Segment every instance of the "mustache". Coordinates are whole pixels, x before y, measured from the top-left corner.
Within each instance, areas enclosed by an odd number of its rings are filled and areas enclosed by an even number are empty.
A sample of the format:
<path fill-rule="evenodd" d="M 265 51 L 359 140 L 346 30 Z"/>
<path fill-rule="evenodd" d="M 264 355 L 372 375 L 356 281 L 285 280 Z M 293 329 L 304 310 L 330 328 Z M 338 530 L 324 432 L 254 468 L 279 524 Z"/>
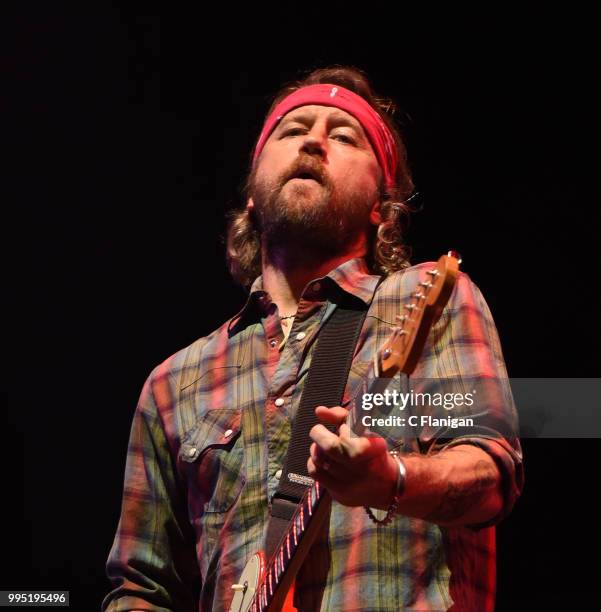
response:
<path fill-rule="evenodd" d="M 282 186 L 288 181 L 302 176 L 312 178 L 322 185 L 329 186 L 329 178 L 324 166 L 313 157 L 307 155 L 298 157 L 289 169 L 284 174 L 280 182 L 280 186 Z"/>

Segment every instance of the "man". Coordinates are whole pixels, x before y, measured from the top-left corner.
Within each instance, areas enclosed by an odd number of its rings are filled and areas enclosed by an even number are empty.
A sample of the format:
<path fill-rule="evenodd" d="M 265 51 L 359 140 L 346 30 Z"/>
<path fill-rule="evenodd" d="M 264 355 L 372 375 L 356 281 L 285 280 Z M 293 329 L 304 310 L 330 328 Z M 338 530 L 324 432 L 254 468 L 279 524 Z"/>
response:
<path fill-rule="evenodd" d="M 432 264 L 409 267 L 400 229 L 406 201 L 413 188 L 402 141 L 386 111 L 391 105 L 375 97 L 365 76 L 354 68 L 320 69 L 277 95 L 255 147 L 244 209 L 233 218 L 228 239 L 228 258 L 233 276 L 251 288 L 247 303 L 237 316 L 158 366 L 146 382 L 133 421 L 126 470 L 122 514 L 106 569 L 115 589 L 104 599 L 103 610 L 228 610 L 233 586 L 251 555 L 263 547 L 272 497 L 280 479 L 291 427 L 320 330 L 344 298 L 354 300 L 368 309 L 354 354 L 348 389 L 354 388 L 390 332 L 390 326 Z M 448 305 L 433 328 L 413 377 L 418 385 L 433 380 L 484 382 L 485 396 L 477 409 L 488 418 L 480 426 L 449 438 L 444 428 L 416 427 L 410 435 L 394 427 L 373 428 L 369 436 L 351 436 L 345 407 L 315 408 L 320 422 L 337 426 L 333 432 L 320 423 L 311 430 L 312 445 L 307 450 L 307 472 L 326 487 L 333 499 L 329 523 L 297 577 L 294 601 L 300 610 L 489 610 L 495 606 L 495 524 L 510 511 L 522 488 L 523 476 L 520 445 L 515 435 L 515 410 L 501 383 L 507 377 L 494 323 L 480 292 L 465 274 L 461 274 Z M 387 517 L 385 525 L 374 525 L 374 508 Z M 407 384 L 397 375 L 390 384 Z M 401 449 L 400 459 L 388 450 Z"/>

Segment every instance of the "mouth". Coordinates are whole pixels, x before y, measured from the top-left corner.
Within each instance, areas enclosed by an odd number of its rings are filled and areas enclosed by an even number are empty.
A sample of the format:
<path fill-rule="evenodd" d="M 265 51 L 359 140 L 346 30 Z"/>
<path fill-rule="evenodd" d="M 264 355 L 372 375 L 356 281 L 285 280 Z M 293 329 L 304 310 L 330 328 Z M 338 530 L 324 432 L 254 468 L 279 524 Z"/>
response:
<path fill-rule="evenodd" d="M 311 180 L 321 184 L 320 178 L 312 172 L 308 170 L 304 170 L 296 173 L 292 175 L 288 181 L 297 179 L 300 180 Z"/>

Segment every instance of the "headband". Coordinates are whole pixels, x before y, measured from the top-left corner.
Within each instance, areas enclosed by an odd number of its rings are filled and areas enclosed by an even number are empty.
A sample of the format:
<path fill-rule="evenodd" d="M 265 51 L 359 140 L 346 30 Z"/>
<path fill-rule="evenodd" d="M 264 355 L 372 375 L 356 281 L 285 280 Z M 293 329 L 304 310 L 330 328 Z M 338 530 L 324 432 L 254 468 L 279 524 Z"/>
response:
<path fill-rule="evenodd" d="M 304 87 L 295 91 L 281 101 L 275 108 L 266 121 L 256 145 L 253 156 L 253 167 L 256 162 L 267 140 L 282 118 L 290 111 L 300 106 L 311 105 L 333 106 L 345 111 L 354 116 L 361 124 L 368 137 L 383 173 L 386 186 L 389 190 L 395 186 L 395 177 L 398 155 L 394 138 L 386 124 L 380 116 L 364 98 L 343 87 L 330 84 L 318 84 Z"/>

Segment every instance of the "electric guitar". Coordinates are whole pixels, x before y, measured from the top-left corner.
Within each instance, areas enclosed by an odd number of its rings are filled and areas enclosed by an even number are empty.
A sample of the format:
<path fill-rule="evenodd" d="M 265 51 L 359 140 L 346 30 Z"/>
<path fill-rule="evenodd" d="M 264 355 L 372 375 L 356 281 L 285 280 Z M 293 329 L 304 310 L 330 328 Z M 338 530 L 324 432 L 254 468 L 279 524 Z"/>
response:
<path fill-rule="evenodd" d="M 264 553 L 260 551 L 253 555 L 246 565 L 237 584 L 231 586 L 235 592 L 229 612 L 280 612 L 295 577 L 317 535 L 320 527 L 329 515 L 331 499 L 327 491 L 315 480 L 304 494 L 286 532 L 271 558 L 267 560 Z M 398 315 L 390 337 L 381 349 L 375 353 L 370 369 L 358 392 L 350 402 L 349 425 L 358 436 L 365 432 L 358 413 L 361 396 L 369 390 L 368 380 L 390 378 L 400 371 L 408 375 L 415 369 L 431 327 L 439 317 L 453 290 L 461 261 L 457 252 L 449 251 L 447 255 L 441 256 L 434 268 L 428 271 L 404 307 L 404 312 Z"/>

